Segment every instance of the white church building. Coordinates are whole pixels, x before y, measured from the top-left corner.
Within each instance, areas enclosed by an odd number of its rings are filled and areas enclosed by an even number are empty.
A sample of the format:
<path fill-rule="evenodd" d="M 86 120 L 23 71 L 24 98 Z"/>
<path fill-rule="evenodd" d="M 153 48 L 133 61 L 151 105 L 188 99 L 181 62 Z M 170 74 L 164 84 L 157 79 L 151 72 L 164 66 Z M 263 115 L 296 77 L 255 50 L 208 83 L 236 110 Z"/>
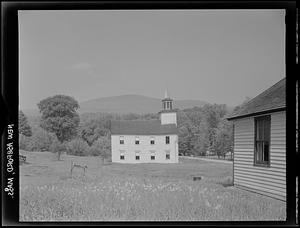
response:
<path fill-rule="evenodd" d="M 172 105 L 172 100 L 166 92 L 165 97 L 162 101 L 162 106 L 163 110 L 159 112 L 160 120 L 115 120 L 111 121 L 111 140 L 112 162 L 125 163 L 178 163 L 178 141 L 177 118 L 176 110 L 173 110 Z"/>

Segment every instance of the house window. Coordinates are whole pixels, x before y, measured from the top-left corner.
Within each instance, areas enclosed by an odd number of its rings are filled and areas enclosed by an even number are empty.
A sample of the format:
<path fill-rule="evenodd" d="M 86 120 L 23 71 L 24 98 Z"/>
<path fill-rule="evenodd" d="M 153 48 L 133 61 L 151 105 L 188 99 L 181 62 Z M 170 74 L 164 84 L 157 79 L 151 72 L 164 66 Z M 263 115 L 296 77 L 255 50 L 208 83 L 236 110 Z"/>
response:
<path fill-rule="evenodd" d="M 170 144 L 170 136 L 166 136 L 166 144 Z"/>
<path fill-rule="evenodd" d="M 152 145 L 156 144 L 155 143 L 154 137 L 151 137 L 150 140 L 150 144 Z"/>
<path fill-rule="evenodd" d="M 120 151 L 120 160 L 125 160 L 125 151 Z"/>
<path fill-rule="evenodd" d="M 264 117 L 259 117 L 255 118 L 255 145 L 254 164 L 257 165 L 264 165 L 269 166 L 270 164 L 270 136 L 271 120 L 270 116 L 262 116 Z"/>
<path fill-rule="evenodd" d="M 166 152 L 166 160 L 170 160 L 170 151 L 168 149 Z"/>
<path fill-rule="evenodd" d="M 120 136 L 120 141 L 119 139 L 120 143 L 120 144 L 124 144 L 124 136 Z"/>
<path fill-rule="evenodd" d="M 135 140 L 135 144 L 138 145 L 139 145 L 139 137 L 136 137 Z"/>
<path fill-rule="evenodd" d="M 135 158 L 136 160 L 140 160 L 140 155 L 139 151 L 136 151 L 135 154 Z"/>
<path fill-rule="evenodd" d="M 150 155 L 151 160 L 155 160 L 155 151 L 151 151 L 151 157 Z"/>

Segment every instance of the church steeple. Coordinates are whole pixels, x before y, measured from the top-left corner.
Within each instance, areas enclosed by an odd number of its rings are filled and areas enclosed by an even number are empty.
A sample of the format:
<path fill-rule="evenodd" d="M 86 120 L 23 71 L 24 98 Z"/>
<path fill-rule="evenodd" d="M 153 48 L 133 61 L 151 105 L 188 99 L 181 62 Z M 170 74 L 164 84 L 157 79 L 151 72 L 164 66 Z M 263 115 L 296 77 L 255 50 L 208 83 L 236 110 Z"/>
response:
<path fill-rule="evenodd" d="M 177 115 L 176 110 L 173 110 L 173 103 L 172 105 L 173 100 L 170 97 L 167 90 L 166 89 L 164 99 L 162 99 L 162 111 L 158 112 L 160 113 L 160 120 L 162 125 L 167 124 L 175 124 L 177 127 Z"/>
<path fill-rule="evenodd" d="M 163 100 L 162 101 L 162 106 L 163 110 L 172 110 L 172 102 L 173 100 L 169 97 L 168 92 L 169 91 L 165 90 L 165 96 Z"/>
<path fill-rule="evenodd" d="M 164 96 L 165 100 L 167 98 L 169 98 L 167 88 L 165 91 L 165 98 Z"/>

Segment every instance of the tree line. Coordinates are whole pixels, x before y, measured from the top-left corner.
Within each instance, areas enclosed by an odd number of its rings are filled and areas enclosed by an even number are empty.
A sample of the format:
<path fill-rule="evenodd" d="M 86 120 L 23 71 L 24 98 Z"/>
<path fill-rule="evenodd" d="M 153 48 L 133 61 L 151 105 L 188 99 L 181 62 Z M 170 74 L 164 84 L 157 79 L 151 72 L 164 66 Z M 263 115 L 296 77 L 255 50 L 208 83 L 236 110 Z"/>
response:
<path fill-rule="evenodd" d="M 62 152 L 74 155 L 84 156 L 88 155 L 93 156 L 100 156 L 103 158 L 109 158 L 111 149 L 110 140 L 110 124 L 111 120 L 151 120 L 160 118 L 157 113 L 142 114 L 130 113 L 126 114 L 106 113 L 87 113 L 80 115 L 77 112 L 79 105 L 75 99 L 69 96 L 61 95 L 56 95 L 40 101 L 38 105 L 41 115 L 41 117 L 31 120 L 30 124 L 23 112 L 19 112 L 19 148 L 30 151 L 51 151 L 57 153 L 59 159 Z M 231 152 L 233 148 L 233 124 L 225 119 L 229 113 L 226 105 L 212 104 L 207 104 L 201 107 L 196 107 L 177 111 L 177 121 L 179 133 L 179 153 L 183 155 L 193 155 L 198 156 L 210 154 L 224 157 L 227 152 Z"/>

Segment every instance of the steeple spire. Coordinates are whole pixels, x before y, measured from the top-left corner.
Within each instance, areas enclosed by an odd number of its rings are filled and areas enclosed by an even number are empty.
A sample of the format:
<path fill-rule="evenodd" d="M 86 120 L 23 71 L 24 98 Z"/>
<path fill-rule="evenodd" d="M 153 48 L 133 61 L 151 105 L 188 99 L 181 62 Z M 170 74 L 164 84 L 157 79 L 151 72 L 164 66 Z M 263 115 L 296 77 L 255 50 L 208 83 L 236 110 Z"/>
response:
<path fill-rule="evenodd" d="M 165 99 L 169 98 L 168 92 L 166 88 L 165 93 L 165 98 L 164 96 Z"/>

